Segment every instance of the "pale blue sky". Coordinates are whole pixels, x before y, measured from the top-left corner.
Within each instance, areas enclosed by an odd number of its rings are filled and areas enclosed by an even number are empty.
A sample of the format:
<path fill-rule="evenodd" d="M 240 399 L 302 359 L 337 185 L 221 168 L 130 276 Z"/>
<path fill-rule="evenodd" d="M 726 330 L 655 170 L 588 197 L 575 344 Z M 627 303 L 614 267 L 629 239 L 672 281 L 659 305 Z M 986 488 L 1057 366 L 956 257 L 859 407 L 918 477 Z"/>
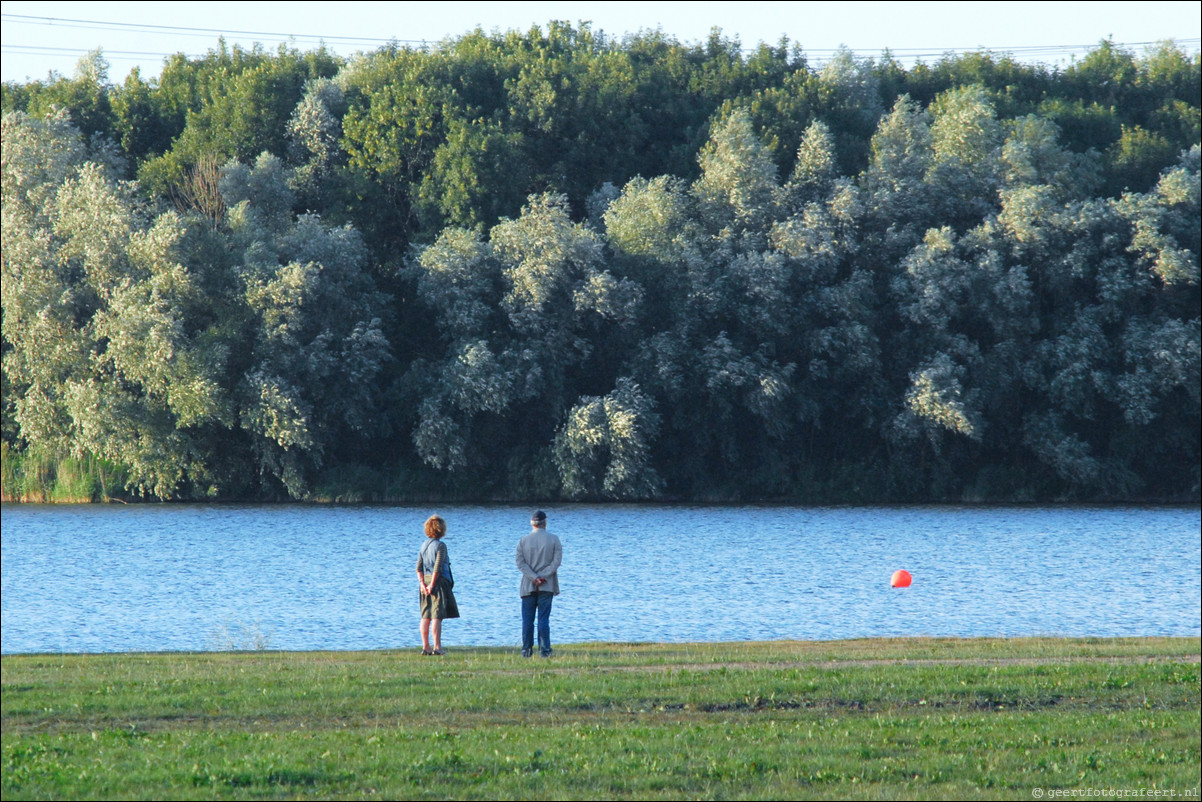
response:
<path fill-rule="evenodd" d="M 110 64 L 110 79 L 118 83 L 136 65 L 145 77 L 157 76 L 164 56 L 177 51 L 198 56 L 214 46 L 221 31 L 230 43 L 260 42 L 272 48 L 292 34 L 296 47 L 309 50 L 322 40 L 340 55 L 374 49 L 393 37 L 401 42 L 442 40 L 479 26 L 487 30 L 523 29 L 555 19 L 593 22 L 593 28 L 614 36 L 658 28 L 684 42 L 703 41 L 715 25 L 747 47 L 763 41 L 775 44 L 784 36 L 803 47 L 812 62 L 819 63 L 841 44 L 863 56 L 876 57 L 887 47 L 908 65 L 917 57 L 932 63 L 944 52 L 986 49 L 1062 66 L 1108 37 L 1140 54 L 1144 43 L 1173 39 L 1188 52 L 1197 52 L 1202 31 L 1202 4 L 1196 2 L 803 2 L 64 2 L 2 2 L 2 80 L 43 79 L 51 69 L 70 76 L 81 53 L 102 47 Z"/>

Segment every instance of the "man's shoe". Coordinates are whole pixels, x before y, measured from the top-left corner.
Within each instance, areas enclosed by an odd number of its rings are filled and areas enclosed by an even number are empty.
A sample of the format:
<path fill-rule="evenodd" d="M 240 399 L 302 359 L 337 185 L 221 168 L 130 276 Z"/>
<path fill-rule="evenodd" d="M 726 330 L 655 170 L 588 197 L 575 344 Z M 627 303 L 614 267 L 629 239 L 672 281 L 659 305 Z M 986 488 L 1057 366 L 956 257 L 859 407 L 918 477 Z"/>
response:
<path fill-rule="evenodd" d="M 523 658 L 530 658 L 532 655 L 532 649 L 523 649 L 521 653 Z"/>

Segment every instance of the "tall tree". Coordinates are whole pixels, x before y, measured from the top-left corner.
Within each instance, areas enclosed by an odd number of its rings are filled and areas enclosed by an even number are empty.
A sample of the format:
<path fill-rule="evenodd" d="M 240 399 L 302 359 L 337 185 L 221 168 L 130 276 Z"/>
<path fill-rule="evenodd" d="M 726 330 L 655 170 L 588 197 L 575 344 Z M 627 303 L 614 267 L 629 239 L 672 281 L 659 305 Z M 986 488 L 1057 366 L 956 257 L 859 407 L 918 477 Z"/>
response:
<path fill-rule="evenodd" d="M 101 162 L 90 161 L 80 133 L 63 114 L 37 119 L 18 113 L 4 116 L 3 206 L 4 210 L 3 295 L 4 371 L 12 389 L 18 391 L 14 415 L 23 443 L 56 456 L 98 456 L 128 466 L 130 490 L 170 498 L 187 483 L 205 489 L 210 478 L 203 430 L 232 424 L 230 403 L 219 380 L 225 353 L 208 340 L 193 311 L 203 305 L 193 273 L 177 260 L 182 225 L 172 213 L 153 218 Z"/>

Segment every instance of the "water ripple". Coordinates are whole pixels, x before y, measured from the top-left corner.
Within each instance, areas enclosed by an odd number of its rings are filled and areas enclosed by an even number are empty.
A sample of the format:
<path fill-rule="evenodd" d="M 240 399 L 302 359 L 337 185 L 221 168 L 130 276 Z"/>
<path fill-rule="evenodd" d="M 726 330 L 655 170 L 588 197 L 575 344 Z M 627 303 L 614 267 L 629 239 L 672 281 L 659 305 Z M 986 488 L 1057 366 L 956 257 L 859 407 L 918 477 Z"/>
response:
<path fill-rule="evenodd" d="M 1198 510 L 1169 508 L 848 508 L 603 506 L 567 505 L 549 509 L 550 528 L 564 540 L 563 593 L 555 602 L 552 631 L 556 641 L 726 641 L 756 639 L 833 639 L 881 636 L 1198 636 L 1202 627 L 1202 529 Z M 2 653 L 193 650 L 217 648 L 368 649 L 406 647 L 416 642 L 416 592 L 413 569 L 428 508 L 188 505 L 94 506 L 4 505 L 2 535 Z M 438 510 L 449 522 L 448 539 L 463 618 L 446 624 L 447 644 L 514 645 L 521 625 L 513 545 L 526 530 L 527 508 L 465 506 Z M 913 587 L 893 590 L 887 581 L 897 567 L 911 571 Z"/>

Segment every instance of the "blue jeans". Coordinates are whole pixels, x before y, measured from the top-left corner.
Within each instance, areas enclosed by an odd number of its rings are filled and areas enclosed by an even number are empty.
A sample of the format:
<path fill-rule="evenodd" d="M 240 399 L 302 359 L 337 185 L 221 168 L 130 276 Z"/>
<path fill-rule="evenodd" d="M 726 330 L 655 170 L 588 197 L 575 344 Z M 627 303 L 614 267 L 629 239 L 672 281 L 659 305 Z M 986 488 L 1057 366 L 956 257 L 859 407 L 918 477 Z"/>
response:
<path fill-rule="evenodd" d="M 537 590 L 535 593 L 521 597 L 522 603 L 522 649 L 523 655 L 532 655 L 534 636 L 534 622 L 537 609 L 538 627 L 538 637 L 540 652 L 543 657 L 551 655 L 549 619 L 554 593 Z"/>

